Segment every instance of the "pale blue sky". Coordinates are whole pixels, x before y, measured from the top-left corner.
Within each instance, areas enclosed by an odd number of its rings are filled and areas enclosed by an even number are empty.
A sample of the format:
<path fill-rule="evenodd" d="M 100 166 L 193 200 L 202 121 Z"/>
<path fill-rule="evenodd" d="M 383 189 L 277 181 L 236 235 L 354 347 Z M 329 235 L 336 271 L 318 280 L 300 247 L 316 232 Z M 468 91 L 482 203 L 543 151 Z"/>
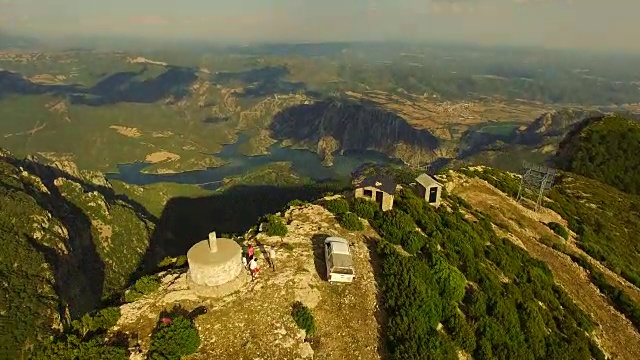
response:
<path fill-rule="evenodd" d="M 72 34 L 105 34 L 207 39 L 226 41 L 321 41 L 344 40 L 419 40 L 468 41 L 489 44 L 511 44 L 600 49 L 614 49 L 640 51 L 638 18 L 640 13 L 640 0 L 226 0 L 0 0 L 0 28 L 33 34 L 63 35 Z"/>

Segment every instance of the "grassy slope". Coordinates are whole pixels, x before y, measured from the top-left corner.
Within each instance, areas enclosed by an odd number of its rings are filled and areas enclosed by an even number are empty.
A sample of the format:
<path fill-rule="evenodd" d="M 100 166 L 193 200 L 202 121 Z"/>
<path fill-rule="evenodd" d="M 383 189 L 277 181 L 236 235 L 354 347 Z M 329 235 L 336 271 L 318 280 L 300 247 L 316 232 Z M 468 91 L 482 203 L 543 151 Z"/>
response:
<path fill-rule="evenodd" d="M 591 256 L 604 264 L 614 272 L 621 275 L 635 285 L 640 287 L 640 275 L 636 269 L 640 268 L 640 244 L 638 244 L 636 235 L 640 230 L 640 197 L 627 194 L 605 184 L 575 174 L 563 173 L 547 196 L 544 206 L 556 211 L 568 222 L 569 228 L 577 234 L 577 244 Z M 519 183 L 518 179 L 496 169 L 486 169 L 482 171 L 462 170 L 465 175 L 482 178 L 512 197 L 517 195 Z"/>
<path fill-rule="evenodd" d="M 558 183 L 549 196 L 552 201 L 545 205 L 558 212 L 568 221 L 571 229 L 578 234 L 578 245 L 590 255 L 604 264 L 616 273 L 620 274 L 635 285 L 640 287 L 640 244 L 637 240 L 637 235 L 640 231 L 640 197 L 626 194 L 600 182 L 575 175 L 567 174 Z"/>

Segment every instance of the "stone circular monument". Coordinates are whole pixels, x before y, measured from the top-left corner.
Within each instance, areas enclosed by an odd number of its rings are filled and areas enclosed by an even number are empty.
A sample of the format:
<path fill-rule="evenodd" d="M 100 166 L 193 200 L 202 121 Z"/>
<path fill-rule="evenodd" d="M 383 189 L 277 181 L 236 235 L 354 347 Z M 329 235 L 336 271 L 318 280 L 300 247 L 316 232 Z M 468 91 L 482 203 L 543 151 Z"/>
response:
<path fill-rule="evenodd" d="M 200 241 L 190 248 L 187 253 L 188 267 L 189 265 L 188 278 L 190 288 L 203 295 L 208 296 L 219 296 L 235 291 L 238 287 L 244 283 L 243 266 L 241 259 L 242 253 L 242 249 L 235 241 L 225 238 L 217 238 L 215 232 L 211 232 L 207 240 Z"/>

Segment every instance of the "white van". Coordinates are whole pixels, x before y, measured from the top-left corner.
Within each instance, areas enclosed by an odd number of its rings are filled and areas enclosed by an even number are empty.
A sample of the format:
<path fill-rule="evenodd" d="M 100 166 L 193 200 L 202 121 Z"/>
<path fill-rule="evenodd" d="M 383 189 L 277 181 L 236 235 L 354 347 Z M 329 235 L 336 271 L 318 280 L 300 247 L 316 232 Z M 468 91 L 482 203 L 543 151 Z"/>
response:
<path fill-rule="evenodd" d="M 355 275 L 350 248 L 347 240 L 337 237 L 329 237 L 324 240 L 325 259 L 327 271 L 327 279 L 331 284 L 336 282 L 349 283 L 353 282 Z"/>

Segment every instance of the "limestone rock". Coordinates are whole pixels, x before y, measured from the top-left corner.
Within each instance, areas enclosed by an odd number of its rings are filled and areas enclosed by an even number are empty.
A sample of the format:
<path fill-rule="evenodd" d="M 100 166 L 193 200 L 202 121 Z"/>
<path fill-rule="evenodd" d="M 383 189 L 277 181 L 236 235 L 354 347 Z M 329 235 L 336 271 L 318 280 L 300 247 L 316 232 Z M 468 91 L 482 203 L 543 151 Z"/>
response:
<path fill-rule="evenodd" d="M 309 343 L 305 342 L 299 345 L 299 350 L 300 356 L 304 359 L 306 359 L 313 358 L 314 354 L 314 351 Z"/>

